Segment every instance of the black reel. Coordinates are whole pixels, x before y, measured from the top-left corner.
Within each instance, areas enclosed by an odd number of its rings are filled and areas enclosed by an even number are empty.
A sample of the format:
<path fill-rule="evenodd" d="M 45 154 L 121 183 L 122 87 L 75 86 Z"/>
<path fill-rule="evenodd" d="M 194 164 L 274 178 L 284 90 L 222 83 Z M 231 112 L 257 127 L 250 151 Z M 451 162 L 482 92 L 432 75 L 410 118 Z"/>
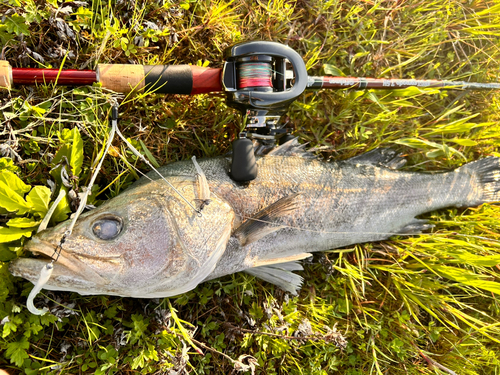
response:
<path fill-rule="evenodd" d="M 243 116 L 246 130 L 240 134 L 240 138 L 233 142 L 233 154 L 230 174 L 232 179 L 239 182 L 251 181 L 257 177 L 257 170 L 252 139 L 256 139 L 265 144 L 275 145 L 278 139 L 281 141 L 291 137 L 286 130 L 281 128 L 278 123 L 281 117 L 287 110 L 289 106 L 306 88 L 308 79 L 306 67 L 300 55 L 292 49 L 279 43 L 263 41 L 256 41 L 237 44 L 225 51 L 225 61 L 222 80 L 223 86 L 227 96 L 227 105 L 240 110 Z"/>

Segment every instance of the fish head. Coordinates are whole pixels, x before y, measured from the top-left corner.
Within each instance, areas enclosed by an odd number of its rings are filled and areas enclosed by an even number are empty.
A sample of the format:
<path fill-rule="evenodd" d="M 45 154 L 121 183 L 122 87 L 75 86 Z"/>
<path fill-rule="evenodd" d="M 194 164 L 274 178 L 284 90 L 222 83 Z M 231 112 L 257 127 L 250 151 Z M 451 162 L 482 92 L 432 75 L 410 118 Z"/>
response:
<path fill-rule="evenodd" d="M 199 213 L 187 203 L 197 206 L 197 185 L 195 179 L 184 177 L 171 177 L 170 180 L 177 192 L 163 182 L 152 182 L 130 189 L 80 217 L 72 231 L 59 248 L 60 254 L 54 265 L 53 274 L 43 289 L 73 291 L 83 294 L 103 294 L 147 298 L 165 297 L 177 295 L 193 289 L 212 272 L 225 249 L 231 233 L 235 216 L 231 207 L 223 200 L 212 194 L 209 204 L 205 204 Z M 26 249 L 44 256 L 36 258 L 20 258 L 10 263 L 11 274 L 23 277 L 35 283 L 42 267 L 51 259 L 56 259 L 55 250 L 71 224 L 69 220 L 52 228 L 40 232 L 27 243 Z"/>

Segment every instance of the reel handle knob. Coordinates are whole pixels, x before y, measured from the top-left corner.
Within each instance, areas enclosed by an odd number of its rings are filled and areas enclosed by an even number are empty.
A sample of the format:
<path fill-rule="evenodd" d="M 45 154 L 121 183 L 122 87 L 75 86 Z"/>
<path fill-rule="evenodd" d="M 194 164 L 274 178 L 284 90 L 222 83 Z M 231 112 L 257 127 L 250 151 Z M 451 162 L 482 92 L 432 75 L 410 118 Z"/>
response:
<path fill-rule="evenodd" d="M 291 140 L 296 138 L 296 137 L 290 134 L 287 134 L 278 140 L 278 144 L 281 145 Z"/>
<path fill-rule="evenodd" d="M 253 180 L 257 177 L 258 170 L 254 153 L 253 142 L 247 138 L 240 138 L 232 142 L 233 149 L 231 166 L 230 175 L 232 179 L 238 182 L 245 182 Z"/>

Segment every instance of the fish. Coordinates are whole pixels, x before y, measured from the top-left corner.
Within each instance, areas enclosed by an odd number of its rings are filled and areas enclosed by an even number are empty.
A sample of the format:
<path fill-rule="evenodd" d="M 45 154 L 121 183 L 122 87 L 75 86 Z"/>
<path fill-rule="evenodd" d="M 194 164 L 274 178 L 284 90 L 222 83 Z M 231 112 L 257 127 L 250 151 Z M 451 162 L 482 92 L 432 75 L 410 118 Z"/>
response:
<path fill-rule="evenodd" d="M 230 157 L 224 156 L 169 164 L 158 170 L 162 177 L 149 173 L 116 197 L 80 216 L 71 234 L 60 246 L 60 255 L 53 265 L 53 272 L 44 288 L 49 290 L 78 292 L 83 295 L 110 295 L 139 298 L 157 298 L 174 296 L 190 291 L 202 282 L 243 271 L 274 284 L 291 293 L 297 293 L 303 280 L 295 271 L 303 270 L 300 261 L 309 257 L 315 252 L 326 251 L 359 243 L 385 240 L 395 235 L 417 235 L 433 226 L 417 216 L 446 207 L 468 207 L 498 201 L 500 197 L 500 158 L 488 157 L 466 164 L 452 171 L 435 173 L 421 173 L 400 171 L 406 160 L 393 149 L 376 149 L 343 161 L 325 162 L 307 151 L 295 139 L 275 148 L 265 155 L 257 155 L 258 176 L 255 180 L 244 183 L 233 181 L 229 175 Z M 25 248 L 38 256 L 15 259 L 8 267 L 11 273 L 35 283 L 42 267 L 51 259 L 69 225 L 68 220 L 34 235 Z"/>

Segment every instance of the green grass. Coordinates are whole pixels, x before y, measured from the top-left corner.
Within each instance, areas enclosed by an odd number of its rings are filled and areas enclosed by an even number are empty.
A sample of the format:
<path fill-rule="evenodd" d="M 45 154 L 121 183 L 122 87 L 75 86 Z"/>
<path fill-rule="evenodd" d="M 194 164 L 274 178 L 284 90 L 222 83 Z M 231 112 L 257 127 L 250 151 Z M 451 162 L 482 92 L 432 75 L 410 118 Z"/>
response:
<path fill-rule="evenodd" d="M 0 367 L 14 373 L 168 373 L 169 369 L 195 374 L 225 374 L 237 371 L 260 374 L 447 374 L 500 374 L 500 279 L 500 209 L 494 204 L 465 210 L 449 209 L 425 215 L 436 227 L 422 236 L 403 237 L 315 255 L 302 274 L 306 280 L 298 297 L 292 297 L 273 286 L 241 273 L 203 284 L 180 297 L 161 300 L 140 300 L 105 296 L 85 297 L 76 294 L 44 292 L 35 304 L 50 306 L 52 313 L 41 317 L 31 316 L 24 305 L 32 285 L 7 273 L 8 260 L 27 255 L 22 248 L 25 239 L 0 244 Z M 430 78 L 490 82 L 499 81 L 500 41 L 500 3 L 488 0 L 466 1 L 451 0 L 365 1 L 195 1 L 91 2 L 86 6 L 60 10 L 56 1 L 11 0 L 1 3 L 0 46 L 13 66 L 95 68 L 97 63 L 196 64 L 221 67 L 223 50 L 234 43 L 249 40 L 272 40 L 286 43 L 302 55 L 312 76 L 326 73 L 393 78 Z M 241 118 L 225 105 L 223 96 L 162 96 L 122 97 L 93 86 L 74 89 L 42 85 L 35 87 L 18 87 L 0 96 L 0 146 L 14 161 L 3 159 L 0 168 L 11 170 L 44 195 L 50 170 L 66 156 L 77 178 L 71 181 L 76 192 L 89 183 L 92 163 L 105 143 L 110 102 L 116 99 L 121 103 L 120 129 L 140 151 L 161 164 L 192 157 L 224 155 L 241 126 Z M 499 95 L 492 92 L 451 92 L 409 89 L 390 91 L 324 91 L 303 93 L 292 105 L 285 118 L 302 142 L 308 142 L 326 159 L 344 159 L 377 147 L 393 147 L 408 156 L 408 171 L 447 170 L 488 155 L 500 156 Z M 148 169 L 117 139 L 100 173 L 91 203 L 97 204 L 120 193 L 138 177 L 133 167 Z M 47 208 L 30 206 L 24 215 L 34 219 L 18 232 L 30 233 Z M 67 200 L 56 217 L 60 220 L 73 208 Z M 0 215 L 3 228 L 12 215 Z M 157 25 L 159 30 L 147 27 L 146 20 Z"/>

